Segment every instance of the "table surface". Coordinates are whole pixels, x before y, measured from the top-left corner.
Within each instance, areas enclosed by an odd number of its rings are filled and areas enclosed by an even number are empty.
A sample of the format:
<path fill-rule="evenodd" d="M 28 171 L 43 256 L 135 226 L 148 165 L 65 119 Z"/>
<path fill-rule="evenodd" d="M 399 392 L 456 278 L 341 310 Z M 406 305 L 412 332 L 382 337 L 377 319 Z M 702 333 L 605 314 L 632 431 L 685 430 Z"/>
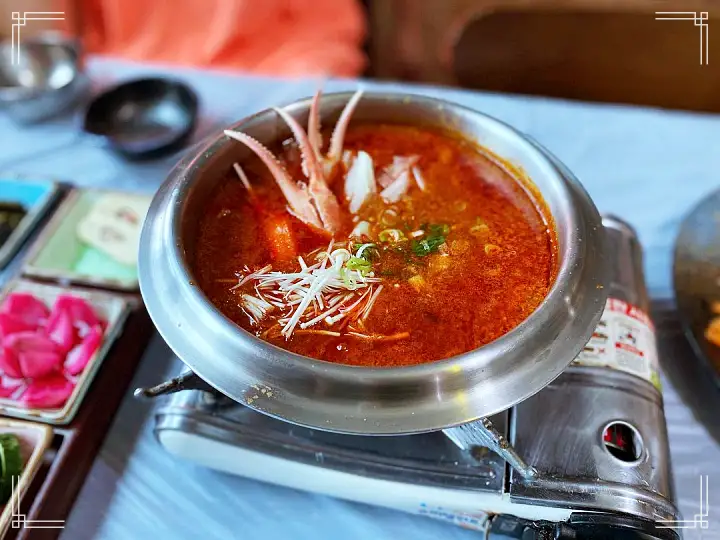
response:
<path fill-rule="evenodd" d="M 338 500 L 214 472 L 169 457 L 154 439 L 152 405 L 135 400 L 129 391 L 63 531 L 62 539 L 121 539 L 147 537 L 182 539 L 207 538 L 304 538 L 385 539 L 410 538 L 414 540 L 478 538 L 478 534 L 426 518 Z M 600 209 L 625 219 L 636 227 L 645 250 L 645 270 L 649 291 L 654 299 L 671 299 L 672 245 L 683 215 L 720 184 L 720 116 L 592 104 L 425 87 L 350 81 L 326 81 L 325 90 L 389 88 L 442 97 L 493 115 L 537 139 L 576 173 Z M 710 528 L 685 530 L 685 539 L 720 539 L 720 394 L 696 368 L 686 351 L 664 353 L 665 403 L 677 497 L 684 516 L 690 518 L 699 511 L 699 475 L 709 475 Z M 93 139 L 78 133 L 73 117 L 69 116 L 35 126 L 19 128 L 0 116 L 0 173 L 71 181 L 77 185 L 154 192 L 177 157 L 133 165 L 107 151 Z M 167 72 L 190 83 L 200 95 L 202 116 L 197 138 L 256 111 L 314 93 L 321 80 L 277 80 L 188 70 Z M 155 384 L 180 369 L 167 347 L 156 337 L 144 357 L 131 387 Z M 93 58 L 88 67 L 97 88 L 118 80 L 166 70 Z"/>

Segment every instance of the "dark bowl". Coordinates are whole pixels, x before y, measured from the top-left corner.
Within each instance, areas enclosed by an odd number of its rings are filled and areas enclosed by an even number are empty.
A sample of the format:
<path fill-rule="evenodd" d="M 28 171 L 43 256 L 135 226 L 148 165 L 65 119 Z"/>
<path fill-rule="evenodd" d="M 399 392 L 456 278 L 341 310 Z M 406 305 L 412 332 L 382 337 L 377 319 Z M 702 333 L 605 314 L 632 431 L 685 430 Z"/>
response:
<path fill-rule="evenodd" d="M 198 98 L 194 91 L 179 81 L 157 78 L 144 78 L 123 83 L 97 96 L 89 105 L 84 116 L 83 129 L 87 132 L 104 138 L 112 148 L 130 159 L 145 159 L 157 157 L 177 151 L 187 143 L 196 125 L 198 113 Z"/>
<path fill-rule="evenodd" d="M 707 369 L 709 376 L 713 378 L 720 388 L 720 348 L 707 340 L 703 334 L 710 321 L 716 316 L 711 310 L 711 302 L 720 301 L 720 190 L 703 199 L 684 219 L 676 241 L 674 257 L 674 285 L 677 308 L 687 336 L 697 356 Z"/>

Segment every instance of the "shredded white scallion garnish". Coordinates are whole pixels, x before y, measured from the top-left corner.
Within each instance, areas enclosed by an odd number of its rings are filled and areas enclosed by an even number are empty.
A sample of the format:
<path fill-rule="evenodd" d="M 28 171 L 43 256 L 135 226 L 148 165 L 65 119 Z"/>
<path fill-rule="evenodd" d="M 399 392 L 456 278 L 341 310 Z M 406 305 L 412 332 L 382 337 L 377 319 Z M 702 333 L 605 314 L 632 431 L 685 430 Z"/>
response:
<path fill-rule="evenodd" d="M 273 308 L 272 304 L 260 298 L 247 294 L 243 294 L 241 298 L 243 308 L 253 324 L 258 324 Z"/>
<path fill-rule="evenodd" d="M 253 324 L 257 324 L 275 309 L 280 310 L 275 320 L 282 327 L 279 333 L 289 340 L 296 328 L 304 330 L 323 322 L 330 327 L 341 320 L 357 321 L 360 317 L 366 319 L 383 287 L 380 283 L 381 279 L 366 269 L 351 269 L 347 267 L 348 261 L 361 257 L 373 244 L 363 244 L 351 251 L 348 244 L 331 242 L 325 251 L 320 251 L 315 257 L 316 262 L 309 266 L 302 257 L 298 257 L 299 271 L 288 273 L 272 271 L 270 265 L 241 277 L 235 289 L 252 282 L 255 295 L 241 294 L 241 305 Z M 306 258 L 312 260 L 312 254 Z"/>

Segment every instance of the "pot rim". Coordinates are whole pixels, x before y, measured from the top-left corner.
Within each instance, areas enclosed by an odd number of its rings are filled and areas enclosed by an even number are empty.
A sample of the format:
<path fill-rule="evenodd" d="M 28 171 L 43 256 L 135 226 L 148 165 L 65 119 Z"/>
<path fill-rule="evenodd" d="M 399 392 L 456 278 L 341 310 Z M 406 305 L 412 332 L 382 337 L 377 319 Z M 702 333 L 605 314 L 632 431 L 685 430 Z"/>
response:
<path fill-rule="evenodd" d="M 240 351 L 253 349 L 256 358 L 281 357 L 286 369 L 301 369 L 316 376 L 338 381 L 362 375 L 357 383 L 367 387 L 377 384 L 404 383 L 429 379 L 442 373 L 482 371 L 494 361 L 534 335 L 531 327 L 547 324 L 563 305 L 572 310 L 567 289 L 573 275 L 581 265 L 583 253 L 571 248 L 584 240 L 578 226 L 569 227 L 562 239 L 556 225 L 560 217 L 577 225 L 581 220 L 580 209 L 574 205 L 578 188 L 591 207 L 587 219 L 601 227 L 599 214 L 577 180 L 540 146 L 505 123 L 483 113 L 450 101 L 408 93 L 378 91 L 365 93 L 360 103 L 374 100 L 389 101 L 397 105 L 408 99 L 427 107 L 450 109 L 453 114 L 462 114 L 490 128 L 527 154 L 560 191 L 560 203 L 565 215 L 550 214 L 558 235 L 558 252 L 559 262 L 552 286 L 540 305 L 520 324 L 488 344 L 449 358 L 417 365 L 388 367 L 370 367 L 354 366 L 319 360 L 294 353 L 264 341 L 235 324 L 220 311 L 197 285 L 185 255 L 181 232 L 183 211 L 187 202 L 187 195 L 197 181 L 197 173 L 210 157 L 237 144 L 221 133 L 207 141 L 177 167 L 172 191 L 165 199 L 172 211 L 164 211 L 162 228 L 165 237 L 177 240 L 166 246 L 176 264 L 173 279 L 185 284 L 184 290 L 194 306 L 202 309 L 225 339 L 231 339 Z M 231 129 L 252 128 L 254 124 L 272 121 L 278 114 L 266 108 L 231 125 Z M 297 117 L 307 112 L 312 98 L 302 98 L 282 107 L 291 115 Z M 563 370 L 559 369 L 542 386 L 530 388 L 509 400 L 506 408 L 530 396 L 552 381 Z M 606 293 L 595 291 L 597 314 L 585 333 L 588 339 L 604 307 Z M 146 300 L 148 310 L 160 332 L 173 348 L 173 338 L 158 322 L 157 307 Z M 140 255 L 140 286 L 144 297 L 151 286 L 149 272 L 144 272 L 145 258 Z M 325 93 L 323 101 L 345 102 L 350 96 L 351 92 Z M 145 223 L 141 244 L 150 244 L 151 226 Z M 197 369 L 198 361 L 185 362 L 202 377 L 204 369 Z M 430 428 L 437 429 L 473 420 L 480 416 Z M 228 393 L 218 381 L 207 380 L 224 393 Z M 603 278 L 593 280 L 599 289 L 605 289 Z M 252 400 L 228 396 L 252 407 Z M 172 175 L 160 191 L 168 188 L 173 179 Z M 585 343 L 586 339 L 576 346 L 576 355 Z M 280 416 L 284 419 L 305 425 L 302 421 Z M 327 426 L 310 425 L 316 428 L 327 430 Z M 154 208 L 160 199 L 159 194 L 153 202 Z M 538 187 L 537 192 L 544 197 L 544 192 Z M 574 353 L 564 365 L 573 361 Z M 151 214 L 159 210 L 151 207 Z"/>

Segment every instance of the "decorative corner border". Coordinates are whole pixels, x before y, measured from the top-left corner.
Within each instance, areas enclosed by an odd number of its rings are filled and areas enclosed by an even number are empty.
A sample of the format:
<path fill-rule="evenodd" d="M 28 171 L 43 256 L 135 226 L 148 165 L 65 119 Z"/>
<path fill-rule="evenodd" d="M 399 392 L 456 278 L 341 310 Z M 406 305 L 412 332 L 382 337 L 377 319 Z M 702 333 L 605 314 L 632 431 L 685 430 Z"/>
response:
<path fill-rule="evenodd" d="M 655 522 L 658 528 L 679 529 L 709 529 L 709 523 L 708 519 L 709 515 L 709 479 L 708 475 L 700 475 L 700 482 L 699 513 L 694 515 L 692 520 L 663 520 Z"/>
<path fill-rule="evenodd" d="M 12 489 L 11 500 L 11 527 L 14 529 L 63 529 L 65 525 L 65 520 L 27 520 L 26 515 L 20 513 L 20 494 L 16 494 L 16 490 L 19 485 L 20 477 L 13 475 L 11 487 Z"/>
<path fill-rule="evenodd" d="M 15 65 L 20 63 L 20 43 L 21 28 L 26 26 L 28 21 L 39 20 L 65 20 L 65 12 L 22 12 L 12 12 L 11 21 L 12 19 L 11 34 L 11 63 Z"/>
<path fill-rule="evenodd" d="M 655 20 L 688 20 L 694 22 L 694 26 L 699 27 L 700 31 L 700 65 L 708 65 L 709 35 L 709 12 L 655 12 Z"/>

